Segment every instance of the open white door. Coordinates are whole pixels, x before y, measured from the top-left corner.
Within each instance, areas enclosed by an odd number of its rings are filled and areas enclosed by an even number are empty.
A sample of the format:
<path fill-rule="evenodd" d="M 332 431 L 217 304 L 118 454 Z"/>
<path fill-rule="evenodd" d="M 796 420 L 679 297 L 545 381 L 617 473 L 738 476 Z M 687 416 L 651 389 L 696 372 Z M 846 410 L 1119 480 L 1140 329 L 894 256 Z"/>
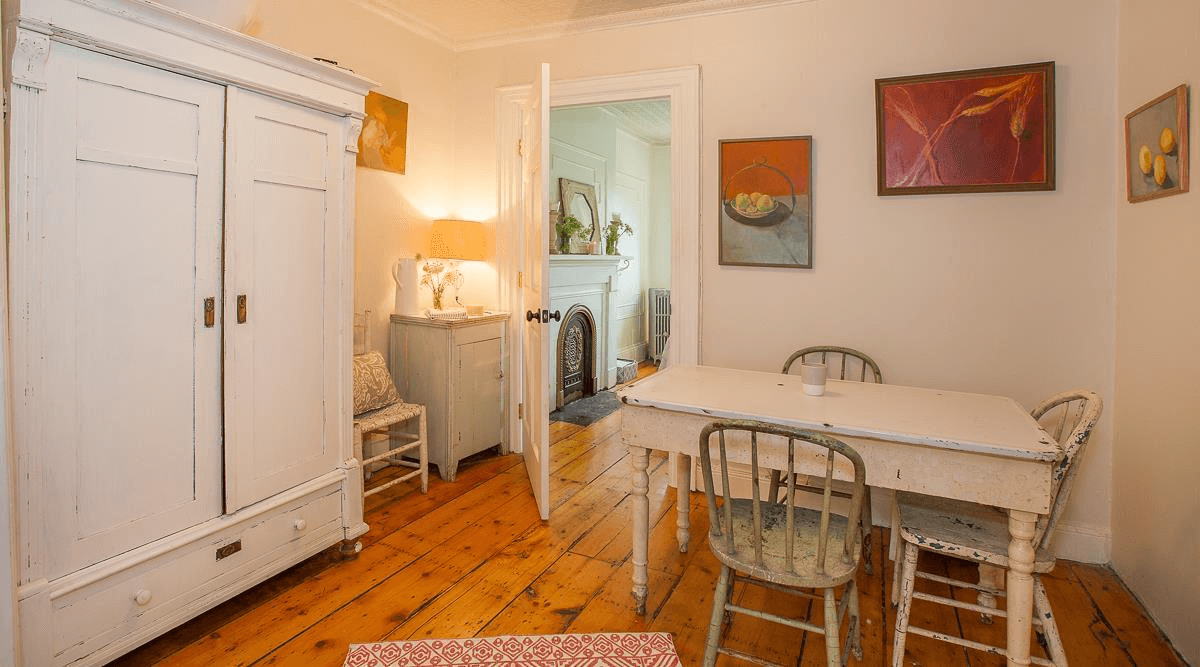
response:
<path fill-rule="evenodd" d="M 523 337 L 525 360 L 523 378 L 523 417 L 522 422 L 523 454 L 536 502 L 542 519 L 549 519 L 549 397 L 547 391 L 550 352 L 548 336 L 549 274 L 548 244 L 549 210 L 549 64 L 542 63 L 536 69 L 526 108 L 522 142 L 524 229 L 522 306 L 518 313 L 524 320 Z"/>

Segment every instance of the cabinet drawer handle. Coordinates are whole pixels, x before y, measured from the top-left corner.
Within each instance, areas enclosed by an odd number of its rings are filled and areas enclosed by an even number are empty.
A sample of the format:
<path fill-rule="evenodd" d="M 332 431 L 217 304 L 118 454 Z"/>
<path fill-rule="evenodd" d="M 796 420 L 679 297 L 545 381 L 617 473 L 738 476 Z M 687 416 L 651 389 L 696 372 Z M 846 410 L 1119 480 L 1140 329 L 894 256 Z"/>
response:
<path fill-rule="evenodd" d="M 134 593 L 133 600 L 140 606 L 146 606 L 152 599 L 152 592 L 147 589 L 140 589 Z"/>
<path fill-rule="evenodd" d="M 296 519 L 293 524 L 294 528 L 297 532 L 304 531 L 306 527 L 306 523 L 305 519 Z"/>

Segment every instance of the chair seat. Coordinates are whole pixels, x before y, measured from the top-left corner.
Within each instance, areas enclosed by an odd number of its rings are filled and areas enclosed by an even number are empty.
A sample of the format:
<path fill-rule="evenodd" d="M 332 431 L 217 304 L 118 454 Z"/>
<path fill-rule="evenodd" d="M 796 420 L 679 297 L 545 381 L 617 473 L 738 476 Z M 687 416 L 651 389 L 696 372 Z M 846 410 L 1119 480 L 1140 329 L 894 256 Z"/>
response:
<path fill-rule="evenodd" d="M 1007 513 L 994 507 L 963 501 L 940 498 L 908 492 L 896 492 L 896 502 L 900 520 L 899 531 L 902 539 L 923 549 L 971 561 L 993 565 L 1007 569 L 1009 560 L 1007 553 L 1010 540 Z M 1052 570 L 1055 563 L 1055 555 L 1046 548 L 1038 548 L 1035 557 L 1035 572 L 1044 573 Z"/>
<path fill-rule="evenodd" d="M 397 402 L 375 410 L 365 412 L 354 416 L 354 425 L 359 428 L 362 432 L 366 433 L 417 417 L 421 410 L 422 405 Z"/>
<path fill-rule="evenodd" d="M 787 569 L 785 563 L 786 509 L 785 505 L 763 503 L 763 567 L 754 565 L 754 547 L 752 543 L 753 499 L 733 499 L 731 503 L 735 538 L 732 552 L 727 549 L 724 538 L 709 536 L 710 547 L 719 560 L 734 570 L 771 582 L 789 586 L 808 588 L 827 588 L 840 585 L 853 578 L 857 569 L 861 552 L 861 535 L 848 561 L 841 557 L 841 549 L 834 546 L 844 544 L 847 526 L 846 518 L 831 513 L 828 538 L 830 548 L 823 571 L 817 564 L 819 526 L 821 517 L 821 511 L 797 507 L 795 513 L 793 567 L 793 574 L 784 574 Z"/>

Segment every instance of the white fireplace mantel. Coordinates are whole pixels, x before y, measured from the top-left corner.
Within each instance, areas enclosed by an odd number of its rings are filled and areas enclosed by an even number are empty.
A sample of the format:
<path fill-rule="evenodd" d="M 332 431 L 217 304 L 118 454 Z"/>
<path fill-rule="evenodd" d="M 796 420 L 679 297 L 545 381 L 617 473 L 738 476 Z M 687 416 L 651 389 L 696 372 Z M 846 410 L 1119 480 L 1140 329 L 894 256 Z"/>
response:
<path fill-rule="evenodd" d="M 549 284 L 550 310 L 564 314 L 577 304 L 586 306 L 592 313 L 597 329 L 595 333 L 596 345 L 595 355 L 597 374 L 595 384 L 597 391 L 611 387 L 616 384 L 617 356 L 617 340 L 616 311 L 612 298 L 619 285 L 619 274 L 625 258 L 617 255 L 584 255 L 562 254 L 550 256 Z M 553 396 L 558 380 L 558 365 L 554 357 L 561 321 L 552 321 L 550 326 L 551 356 L 549 362 L 554 371 L 551 375 L 548 395 Z"/>

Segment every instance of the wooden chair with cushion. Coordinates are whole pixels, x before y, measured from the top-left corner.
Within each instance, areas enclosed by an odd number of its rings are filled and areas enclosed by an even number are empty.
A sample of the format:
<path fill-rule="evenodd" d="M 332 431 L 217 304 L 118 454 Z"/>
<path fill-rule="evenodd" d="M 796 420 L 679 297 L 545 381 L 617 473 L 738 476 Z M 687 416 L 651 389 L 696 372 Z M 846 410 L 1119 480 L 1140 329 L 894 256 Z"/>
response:
<path fill-rule="evenodd" d="M 391 465 L 414 468 L 411 472 L 398 476 L 364 491 L 364 497 L 375 494 L 419 475 L 422 494 L 428 490 L 428 454 L 426 412 L 423 405 L 404 403 L 399 395 L 381 353 L 369 349 L 370 310 L 354 315 L 353 397 L 354 403 L 353 436 L 354 456 L 361 461 L 365 479 L 369 480 L 377 469 Z M 364 435 L 375 432 L 384 432 L 387 436 L 387 446 L 380 454 L 364 457 Z M 404 458 L 403 453 L 415 451 L 417 458 L 415 462 Z"/>
<path fill-rule="evenodd" d="M 919 572 L 916 567 L 920 550 L 927 550 L 978 563 L 983 568 L 1007 569 L 1009 537 L 1007 512 L 1000 509 L 968 502 L 938 498 L 907 492 L 897 492 L 893 531 L 898 531 L 904 544 L 904 557 L 897 560 L 891 601 L 898 604 L 892 665 L 898 667 L 903 664 L 906 635 L 912 633 L 1003 656 L 1005 649 L 910 625 L 912 602 L 917 599 L 1004 617 L 1006 612 L 987 604 L 975 604 L 914 591 L 915 578 L 920 577 L 980 592 L 982 596 L 1001 597 L 1005 593 L 995 584 L 965 582 Z M 1051 512 L 1039 520 L 1033 541 L 1036 551 L 1033 577 L 1034 591 L 1034 627 L 1045 640 L 1051 660 L 1033 657 L 1033 663 L 1065 667 L 1067 661 L 1051 608 L 1040 575 L 1054 568 L 1055 557 L 1049 546 L 1054 528 L 1066 505 L 1079 460 L 1102 410 L 1102 401 L 1095 393 L 1088 391 L 1071 391 L 1052 396 L 1035 408 L 1031 414 L 1054 438 L 1062 452 L 1059 464 L 1053 471 Z"/>
<path fill-rule="evenodd" d="M 725 420 L 709 424 L 699 436 L 700 457 L 710 523 L 708 545 L 722 565 L 714 596 L 712 613 L 703 665 L 712 667 L 719 653 L 760 664 L 773 664 L 720 644 L 727 613 L 742 614 L 825 635 L 827 665 L 845 665 L 851 652 L 862 660 L 861 631 L 858 595 L 855 579 L 861 555 L 860 514 L 864 498 L 865 470 L 862 459 L 852 448 L 836 439 L 809 431 L 752 421 Z M 820 600 L 824 602 L 823 627 L 798 619 L 742 607 L 733 602 L 729 592 L 737 581 Z M 824 466 L 820 511 L 796 506 L 796 472 L 799 465 Z M 751 461 L 752 499 L 731 498 L 727 442 L 738 452 L 747 452 Z M 759 497 L 760 459 L 787 471 L 785 503 Z M 830 509 L 834 469 L 854 477 L 848 515 L 839 515 Z M 714 484 L 714 468 L 710 448 L 718 449 L 722 499 L 719 505 Z M 844 653 L 838 634 L 848 613 Z M 844 586 L 841 601 L 837 601 L 834 588 Z M 821 595 L 799 589 L 822 589 Z"/>
<path fill-rule="evenodd" d="M 785 362 L 781 372 L 788 375 L 793 365 L 808 362 L 824 363 L 829 368 L 829 378 L 865 382 L 883 383 L 883 377 L 877 363 L 864 353 L 850 348 L 834 346 L 810 346 L 794 352 Z M 871 492 L 868 486 L 862 512 L 864 569 L 869 574 L 873 573 Z M 772 472 L 770 495 L 774 499 L 782 485 L 782 478 L 778 470 Z M 802 476 L 795 482 L 806 490 L 814 491 L 819 489 L 820 482 Z M 835 480 L 833 495 L 846 499 L 849 495 L 849 486 Z"/>

